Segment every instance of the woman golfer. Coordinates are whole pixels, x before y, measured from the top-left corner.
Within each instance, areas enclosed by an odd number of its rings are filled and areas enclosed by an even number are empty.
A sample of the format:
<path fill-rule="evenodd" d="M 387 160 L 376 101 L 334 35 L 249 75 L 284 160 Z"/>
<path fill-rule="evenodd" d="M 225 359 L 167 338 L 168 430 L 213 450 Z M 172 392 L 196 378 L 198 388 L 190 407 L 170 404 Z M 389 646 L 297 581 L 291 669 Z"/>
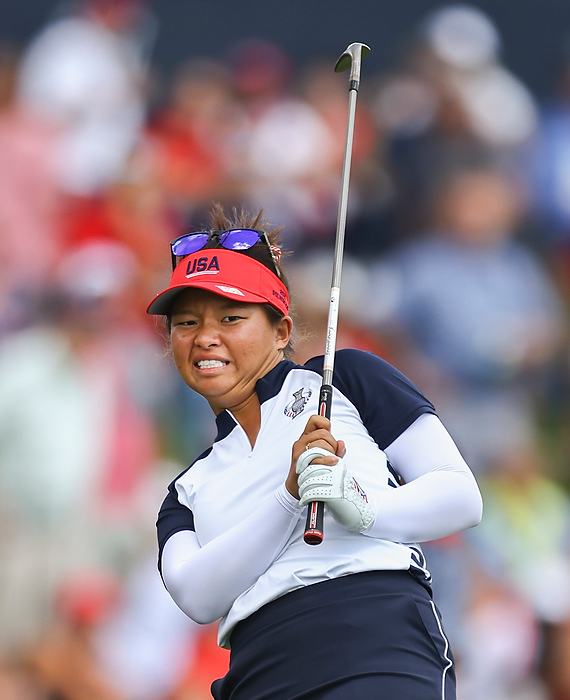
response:
<path fill-rule="evenodd" d="M 448 700 L 455 698 L 455 674 L 451 650 L 430 591 L 430 576 L 418 542 L 440 538 L 480 522 L 482 503 L 474 477 L 427 399 L 403 375 L 377 356 L 357 350 L 340 350 L 336 356 L 331 421 L 317 413 L 323 358 L 317 357 L 300 366 L 287 359 L 292 327 L 288 291 L 280 265 L 275 235 L 258 216 L 227 218 L 220 207 L 213 207 L 210 231 L 188 234 L 172 242 L 173 272 L 169 287 L 153 299 L 147 312 L 166 316 L 175 365 L 188 386 L 206 398 L 216 417 L 216 442 L 171 483 L 158 517 L 159 565 L 165 585 L 180 608 L 199 624 L 219 620 L 219 644 L 231 650 L 229 672 L 211 686 L 217 700 L 345 700 L 349 698 Z M 324 541 L 316 548 L 304 543 L 306 503 L 317 500 L 325 502 Z"/>

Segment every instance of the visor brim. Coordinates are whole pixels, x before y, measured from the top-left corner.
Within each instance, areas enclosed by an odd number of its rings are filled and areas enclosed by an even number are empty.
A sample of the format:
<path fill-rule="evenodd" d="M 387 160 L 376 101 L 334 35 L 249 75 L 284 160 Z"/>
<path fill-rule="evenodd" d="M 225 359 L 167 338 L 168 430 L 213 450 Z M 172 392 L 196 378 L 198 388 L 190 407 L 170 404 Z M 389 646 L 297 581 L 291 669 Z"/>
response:
<path fill-rule="evenodd" d="M 173 304 L 176 297 L 182 292 L 189 289 L 202 289 L 235 301 L 238 303 L 269 303 L 265 298 L 248 291 L 239 288 L 233 285 L 233 287 L 237 292 L 230 292 L 219 288 L 227 285 L 216 285 L 205 281 L 201 283 L 185 284 L 178 285 L 167 289 L 157 295 L 147 308 L 147 313 L 153 315 L 169 315 Z"/>

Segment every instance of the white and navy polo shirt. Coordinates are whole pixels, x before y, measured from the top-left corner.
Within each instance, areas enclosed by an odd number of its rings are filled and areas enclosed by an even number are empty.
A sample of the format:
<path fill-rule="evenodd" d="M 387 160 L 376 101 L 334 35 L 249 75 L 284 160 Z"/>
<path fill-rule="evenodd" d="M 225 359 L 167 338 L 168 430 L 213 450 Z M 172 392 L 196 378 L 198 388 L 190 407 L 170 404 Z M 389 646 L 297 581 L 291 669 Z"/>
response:
<path fill-rule="evenodd" d="M 229 411 L 222 411 L 216 418 L 218 432 L 214 444 L 171 483 L 158 517 L 159 567 L 163 548 L 169 537 L 181 530 L 193 530 L 203 546 L 238 523 L 284 483 L 290 468 L 292 445 L 302 434 L 310 415 L 317 413 L 322 374 L 323 357 L 315 357 L 302 366 L 285 359 L 258 381 L 256 387 L 261 407 L 261 427 L 253 449 L 245 432 Z M 434 407 L 404 375 L 375 354 L 347 348 L 336 352 L 331 419 L 331 433 L 346 443 L 345 463 L 366 493 L 399 487 L 399 481 L 383 451 L 423 413 L 435 413 Z M 303 515 L 277 558 L 249 589 L 238 597 L 220 624 L 220 640 L 228 639 L 233 626 L 266 603 L 294 589 L 331 578 L 371 570 L 410 570 L 426 582 L 430 579 L 420 547 L 412 543 L 392 542 L 349 532 L 335 521 L 325 510 L 324 541 L 316 548 L 303 541 L 305 519 Z M 217 576 L 225 576 L 222 566 Z"/>

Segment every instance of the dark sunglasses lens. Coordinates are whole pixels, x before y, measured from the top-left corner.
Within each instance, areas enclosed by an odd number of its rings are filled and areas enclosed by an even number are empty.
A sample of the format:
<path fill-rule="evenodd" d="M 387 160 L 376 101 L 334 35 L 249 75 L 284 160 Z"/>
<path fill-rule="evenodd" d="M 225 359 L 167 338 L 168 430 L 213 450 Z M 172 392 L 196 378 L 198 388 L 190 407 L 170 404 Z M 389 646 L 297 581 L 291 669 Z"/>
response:
<path fill-rule="evenodd" d="M 175 241 L 171 246 L 173 255 L 177 257 L 184 256 L 199 251 L 207 244 L 209 237 L 207 233 L 198 233 L 185 236 Z"/>
<path fill-rule="evenodd" d="M 235 229 L 222 234 L 219 239 L 222 246 L 227 249 L 236 251 L 249 249 L 260 240 L 260 236 L 256 231 L 247 229 Z"/>

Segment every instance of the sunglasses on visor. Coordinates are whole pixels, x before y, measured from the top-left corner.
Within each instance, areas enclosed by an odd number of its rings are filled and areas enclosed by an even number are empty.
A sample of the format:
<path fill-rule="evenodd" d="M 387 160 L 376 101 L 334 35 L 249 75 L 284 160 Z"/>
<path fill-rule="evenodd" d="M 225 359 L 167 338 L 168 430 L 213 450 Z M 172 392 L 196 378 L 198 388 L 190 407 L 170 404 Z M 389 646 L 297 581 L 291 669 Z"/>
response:
<path fill-rule="evenodd" d="M 213 248 L 220 246 L 226 249 L 236 251 L 242 251 L 250 249 L 256 244 L 260 242 L 266 247 L 270 254 L 277 276 L 281 279 L 281 274 L 278 267 L 278 263 L 281 256 L 281 250 L 277 247 L 271 245 L 265 232 L 246 228 L 239 228 L 222 231 L 196 232 L 185 234 L 171 241 L 171 249 L 172 269 L 174 270 L 183 257 L 208 247 Z"/>

